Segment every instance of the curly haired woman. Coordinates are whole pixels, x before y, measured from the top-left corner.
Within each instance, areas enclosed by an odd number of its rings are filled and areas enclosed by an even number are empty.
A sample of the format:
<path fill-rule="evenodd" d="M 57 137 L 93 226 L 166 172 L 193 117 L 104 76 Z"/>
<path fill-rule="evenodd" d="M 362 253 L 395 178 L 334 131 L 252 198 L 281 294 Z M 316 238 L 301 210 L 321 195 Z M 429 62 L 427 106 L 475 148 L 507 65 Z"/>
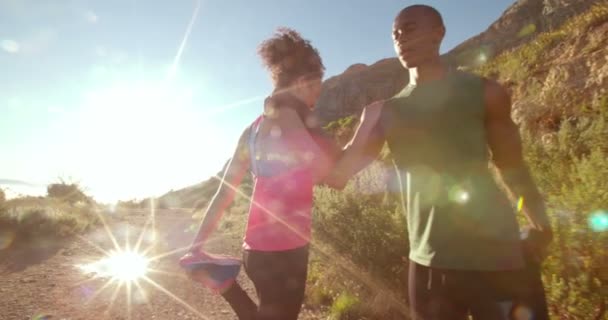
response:
<path fill-rule="evenodd" d="M 304 297 L 311 232 L 311 216 L 314 185 L 323 181 L 333 166 L 332 153 L 315 128 L 311 112 L 320 94 L 324 67 L 318 51 L 295 30 L 280 28 L 274 36 L 260 44 L 258 52 L 272 79 L 274 90 L 265 101 L 263 113 L 242 133 L 232 159 L 228 165 L 220 187 L 210 204 L 190 251 L 183 259 L 192 259 L 205 254 L 202 248 L 226 207 L 232 202 L 237 188 L 248 171 L 254 174 L 254 185 L 243 247 L 243 263 L 246 273 L 255 285 L 260 305 L 255 304 L 235 282 L 221 293 L 241 319 L 277 319 L 284 320 L 297 319 Z"/>

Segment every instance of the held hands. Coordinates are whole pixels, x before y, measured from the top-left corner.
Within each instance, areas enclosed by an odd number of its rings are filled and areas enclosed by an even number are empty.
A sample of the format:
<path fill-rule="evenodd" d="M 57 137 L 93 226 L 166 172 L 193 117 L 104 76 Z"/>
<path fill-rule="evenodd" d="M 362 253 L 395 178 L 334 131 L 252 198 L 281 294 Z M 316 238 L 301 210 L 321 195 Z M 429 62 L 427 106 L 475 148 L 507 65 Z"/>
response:
<path fill-rule="evenodd" d="M 523 230 L 522 235 L 522 242 L 524 254 L 525 259 L 530 262 L 537 264 L 542 263 L 548 254 L 548 247 L 551 242 L 553 238 L 553 234 L 550 228 L 542 229 L 528 227 Z"/>
<path fill-rule="evenodd" d="M 371 141 L 380 118 L 385 101 L 381 100 L 367 105 L 363 110 L 359 124 L 352 138 L 345 148 L 339 152 L 340 158 L 330 175 L 326 177 L 324 183 L 328 186 L 340 190 L 344 188 L 350 178 L 368 164 L 371 163 L 372 158 L 376 157 L 380 150 L 372 151 L 375 144 Z M 376 140 L 379 138 L 375 136 Z"/>
<path fill-rule="evenodd" d="M 180 258 L 179 263 L 182 268 L 190 279 L 198 282 L 202 282 L 208 277 L 208 273 L 206 269 L 202 268 L 197 268 L 191 265 L 192 263 L 201 259 L 205 254 L 201 252 L 199 248 L 193 245 L 187 253 Z"/>

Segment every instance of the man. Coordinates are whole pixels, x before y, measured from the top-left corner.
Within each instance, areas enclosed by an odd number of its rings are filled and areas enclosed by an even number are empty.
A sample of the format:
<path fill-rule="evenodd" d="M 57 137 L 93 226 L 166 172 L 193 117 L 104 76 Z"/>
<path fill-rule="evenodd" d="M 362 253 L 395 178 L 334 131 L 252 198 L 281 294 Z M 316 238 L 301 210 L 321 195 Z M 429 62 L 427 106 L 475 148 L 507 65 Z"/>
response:
<path fill-rule="evenodd" d="M 403 9 L 395 19 L 393 27 L 394 46 L 401 63 L 409 72 L 409 84 L 393 98 L 372 104 L 364 109 L 359 126 L 332 176 L 327 180 L 329 185 L 342 187 L 350 177 L 377 158 L 384 143 L 388 144 L 397 171 L 402 199 L 407 216 L 410 246 L 409 296 L 413 319 L 466 319 L 468 312 L 476 319 L 509 319 L 515 313 L 534 312 L 534 319 L 546 318 L 546 308 L 538 268 L 530 270 L 528 256 L 538 265 L 542 259 L 544 250 L 553 236 L 543 202 L 522 157 L 522 147 L 518 129 L 510 117 L 511 106 L 510 97 L 504 88 L 496 82 L 473 75 L 450 70 L 440 62 L 439 48 L 446 31 L 441 16 L 432 6 L 415 5 Z M 488 165 L 491 159 L 507 187 L 515 196 L 524 199 L 523 207 L 534 235 L 534 241 L 521 241 L 513 206 L 494 180 Z M 530 289 L 530 281 L 535 281 L 535 291 Z"/>

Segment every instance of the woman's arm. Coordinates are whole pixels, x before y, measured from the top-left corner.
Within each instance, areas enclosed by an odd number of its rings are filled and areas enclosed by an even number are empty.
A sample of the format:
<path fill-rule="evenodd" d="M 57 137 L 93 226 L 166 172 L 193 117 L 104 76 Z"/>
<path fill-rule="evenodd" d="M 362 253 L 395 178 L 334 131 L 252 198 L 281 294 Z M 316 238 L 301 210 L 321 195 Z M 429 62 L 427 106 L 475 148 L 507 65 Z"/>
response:
<path fill-rule="evenodd" d="M 250 158 L 247 146 L 247 142 L 250 129 L 248 128 L 242 134 L 240 138 L 236 149 L 226 168 L 218 189 L 216 193 L 210 202 L 198 232 L 191 246 L 191 251 L 200 250 L 207 239 L 215 228 L 226 208 L 230 205 L 234 198 L 236 191 L 250 167 Z"/>

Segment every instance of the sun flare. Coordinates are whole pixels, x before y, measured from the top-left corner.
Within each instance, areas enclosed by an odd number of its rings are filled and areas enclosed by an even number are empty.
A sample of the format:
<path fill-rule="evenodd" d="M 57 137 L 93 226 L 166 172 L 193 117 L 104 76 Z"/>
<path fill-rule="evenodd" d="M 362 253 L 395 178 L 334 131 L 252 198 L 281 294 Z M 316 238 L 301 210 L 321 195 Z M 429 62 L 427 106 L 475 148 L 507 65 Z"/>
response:
<path fill-rule="evenodd" d="M 85 273 L 92 273 L 99 277 L 108 277 L 121 282 L 132 282 L 145 277 L 148 271 L 149 259 L 144 256 L 144 255 L 134 251 L 113 251 L 107 256 L 95 262 L 79 266 Z"/>

